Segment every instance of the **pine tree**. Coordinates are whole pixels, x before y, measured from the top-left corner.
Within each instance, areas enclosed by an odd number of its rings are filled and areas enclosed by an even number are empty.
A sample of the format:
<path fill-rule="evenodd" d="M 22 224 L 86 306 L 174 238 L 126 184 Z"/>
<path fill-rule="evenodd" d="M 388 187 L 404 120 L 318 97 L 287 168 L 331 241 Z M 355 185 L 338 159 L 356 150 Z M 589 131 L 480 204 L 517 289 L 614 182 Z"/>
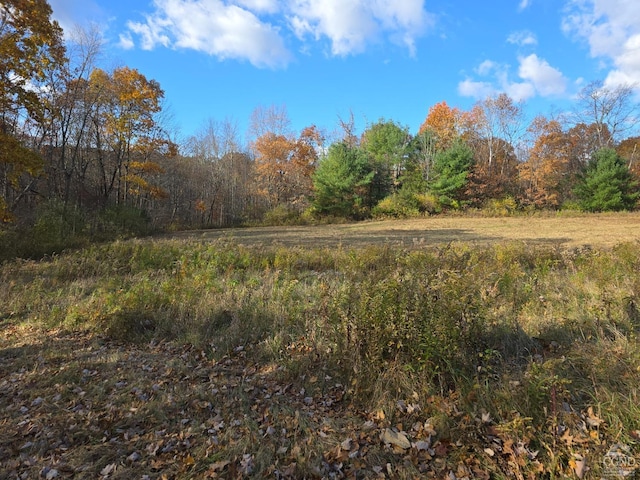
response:
<path fill-rule="evenodd" d="M 629 210 L 634 208 L 640 195 L 637 182 L 635 182 L 625 163 L 613 148 L 603 148 L 596 151 L 585 169 L 575 189 L 575 193 L 579 200 L 582 208 L 587 211 L 594 212 Z"/>

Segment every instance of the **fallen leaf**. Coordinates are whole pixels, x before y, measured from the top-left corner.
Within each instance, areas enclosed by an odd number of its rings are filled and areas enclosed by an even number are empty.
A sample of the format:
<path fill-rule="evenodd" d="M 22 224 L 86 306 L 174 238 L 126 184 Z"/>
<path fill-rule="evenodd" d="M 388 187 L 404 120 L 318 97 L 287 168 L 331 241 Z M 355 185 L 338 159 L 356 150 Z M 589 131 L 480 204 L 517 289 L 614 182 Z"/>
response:
<path fill-rule="evenodd" d="M 138 452 L 134 452 L 127 457 L 127 461 L 132 463 L 137 461 L 140 460 L 141 456 Z"/>
<path fill-rule="evenodd" d="M 221 461 L 215 462 L 210 465 L 209 466 L 209 470 L 210 472 L 214 472 L 222 470 L 231 463 L 229 462 L 231 461 L 223 460 L 225 461 Z"/>
<path fill-rule="evenodd" d="M 430 447 L 430 442 L 421 440 L 414 443 L 413 446 L 419 451 L 427 451 Z"/>
<path fill-rule="evenodd" d="M 383 443 L 387 444 L 391 444 L 399 447 L 402 449 L 408 449 L 412 446 L 410 442 L 405 434 L 401 432 L 397 432 L 391 429 L 387 428 L 381 435 L 381 439 Z"/>
<path fill-rule="evenodd" d="M 56 478 L 60 475 L 59 474 L 58 470 L 54 469 L 49 469 L 51 470 L 48 470 L 45 476 L 45 479 L 47 480 L 51 480 Z"/>
<path fill-rule="evenodd" d="M 571 460 L 570 463 L 577 477 L 581 479 L 583 478 L 588 468 L 586 464 L 586 460 L 583 456 L 578 454 L 574 454 L 574 459 Z"/>
<path fill-rule="evenodd" d="M 243 475 L 250 475 L 253 471 L 254 467 L 253 456 L 252 454 L 244 454 L 242 459 L 240 463 L 240 470 Z"/>
<path fill-rule="evenodd" d="M 341 443 L 341 448 L 344 450 L 351 450 L 353 441 L 352 440 L 351 438 L 348 438 Z"/>
<path fill-rule="evenodd" d="M 115 463 L 114 463 L 106 465 L 100 472 L 100 475 L 104 476 L 108 476 L 116 470 L 117 466 Z"/>
<path fill-rule="evenodd" d="M 598 417 L 594 414 L 593 407 L 589 407 L 588 410 L 587 415 L 586 422 L 589 427 L 596 428 L 600 426 L 603 422 L 603 420 Z"/>

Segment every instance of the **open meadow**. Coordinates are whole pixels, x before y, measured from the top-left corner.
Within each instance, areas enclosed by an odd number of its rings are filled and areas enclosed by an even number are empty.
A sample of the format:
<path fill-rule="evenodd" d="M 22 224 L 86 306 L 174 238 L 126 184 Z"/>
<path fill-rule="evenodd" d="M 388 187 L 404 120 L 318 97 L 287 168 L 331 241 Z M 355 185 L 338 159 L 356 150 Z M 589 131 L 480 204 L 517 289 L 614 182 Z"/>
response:
<path fill-rule="evenodd" d="M 305 247 L 309 248 L 338 247 L 348 248 L 381 245 L 408 248 L 439 245 L 455 242 L 465 242 L 475 245 L 484 245 L 516 241 L 531 245 L 546 245 L 566 248 L 587 246 L 600 247 L 610 247 L 623 242 L 640 240 L 640 213 L 588 214 L 575 214 L 567 215 L 492 217 L 448 216 L 323 225 L 318 226 L 262 227 L 180 232 L 169 236 L 173 238 L 209 240 L 228 238 L 245 245 L 273 245 Z"/>
<path fill-rule="evenodd" d="M 504 218 L 444 217 L 337 225 L 254 228 L 184 232 L 94 245 L 39 260 L 13 260 L 0 265 L 0 478 L 180 478 L 444 478 L 451 479 L 618 478 L 635 473 L 640 461 L 640 214 L 618 214 L 514 217 Z"/>

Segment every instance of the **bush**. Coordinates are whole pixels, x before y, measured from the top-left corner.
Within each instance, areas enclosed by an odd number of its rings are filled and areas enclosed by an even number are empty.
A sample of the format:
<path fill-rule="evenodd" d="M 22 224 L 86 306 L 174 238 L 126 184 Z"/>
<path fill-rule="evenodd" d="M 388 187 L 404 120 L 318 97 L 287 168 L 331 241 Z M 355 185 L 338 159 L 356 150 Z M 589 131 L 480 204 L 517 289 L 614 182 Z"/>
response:
<path fill-rule="evenodd" d="M 423 213 L 436 214 L 441 213 L 443 209 L 441 204 L 437 196 L 431 193 L 426 193 L 424 194 L 415 194 L 414 197 L 416 202 L 418 206 L 418 210 Z"/>
<path fill-rule="evenodd" d="M 401 191 L 382 200 L 372 209 L 372 216 L 380 218 L 403 218 L 416 217 L 425 214 L 436 214 L 442 212 L 442 205 L 437 197 L 430 193 L 419 193 L 407 192 Z"/>
<path fill-rule="evenodd" d="M 94 226 L 94 234 L 97 238 L 112 239 L 120 237 L 146 236 L 152 233 L 153 229 L 150 218 L 146 211 L 135 207 L 124 205 L 117 205 L 108 207 L 100 213 Z"/>
<path fill-rule="evenodd" d="M 399 218 L 414 217 L 420 214 L 419 210 L 414 206 L 405 201 L 398 195 L 391 195 L 380 201 L 372 210 L 373 217 L 378 218 L 383 218 L 388 217 Z"/>
<path fill-rule="evenodd" d="M 84 214 L 80 209 L 74 206 L 66 205 L 62 202 L 57 200 L 50 200 L 40 205 L 37 210 L 35 224 L 31 227 L 17 230 L 18 244 L 15 255 L 26 257 L 35 258 L 50 254 L 59 253 L 65 249 L 78 247 L 86 243 L 86 222 Z"/>
<path fill-rule="evenodd" d="M 302 214 L 299 210 L 280 204 L 265 213 L 262 222 L 263 225 L 268 226 L 299 225 L 308 224 L 311 216 Z"/>
<path fill-rule="evenodd" d="M 488 216 L 499 217 L 504 217 L 509 216 L 516 212 L 517 208 L 517 203 L 513 197 L 509 196 L 501 199 L 491 199 L 487 201 L 483 209 L 483 213 Z"/>

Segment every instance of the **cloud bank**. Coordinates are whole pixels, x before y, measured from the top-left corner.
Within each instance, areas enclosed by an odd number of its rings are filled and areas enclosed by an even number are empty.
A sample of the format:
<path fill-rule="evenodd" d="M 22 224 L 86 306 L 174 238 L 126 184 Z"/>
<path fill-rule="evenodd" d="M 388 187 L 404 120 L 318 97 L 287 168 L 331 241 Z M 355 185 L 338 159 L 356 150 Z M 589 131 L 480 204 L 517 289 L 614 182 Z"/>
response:
<path fill-rule="evenodd" d="M 119 36 L 122 48 L 140 48 L 148 50 L 160 47 L 195 50 L 223 59 L 247 60 L 256 67 L 277 68 L 286 66 L 294 56 L 289 46 L 292 36 L 303 42 L 327 42 L 331 55 L 344 56 L 361 53 L 372 43 L 388 41 L 406 48 L 412 56 L 416 54 L 416 40 L 426 33 L 434 20 L 424 7 L 425 0 L 397 0 L 393 2 L 382 0 L 290 0 L 282 2 L 271 0 L 154 0 L 152 12 L 146 14 L 143 21 L 128 21 L 128 30 Z"/>
<path fill-rule="evenodd" d="M 545 60 L 534 53 L 527 56 L 518 57 L 517 79 L 514 79 L 509 66 L 489 60 L 483 61 L 475 70 L 476 75 L 483 78 L 479 81 L 471 78 L 467 78 L 458 84 L 458 93 L 463 96 L 481 99 L 504 92 L 516 101 L 522 101 L 527 100 L 537 95 L 544 97 L 560 96 L 566 93 L 568 81 L 561 71 L 553 67 Z"/>
<path fill-rule="evenodd" d="M 564 33 L 576 40 L 585 42 L 589 47 L 591 57 L 608 62 L 608 72 L 605 81 L 606 86 L 614 87 L 623 83 L 635 84 L 640 82 L 640 3 L 636 0 L 569 0 L 565 9 L 562 25 Z"/>

